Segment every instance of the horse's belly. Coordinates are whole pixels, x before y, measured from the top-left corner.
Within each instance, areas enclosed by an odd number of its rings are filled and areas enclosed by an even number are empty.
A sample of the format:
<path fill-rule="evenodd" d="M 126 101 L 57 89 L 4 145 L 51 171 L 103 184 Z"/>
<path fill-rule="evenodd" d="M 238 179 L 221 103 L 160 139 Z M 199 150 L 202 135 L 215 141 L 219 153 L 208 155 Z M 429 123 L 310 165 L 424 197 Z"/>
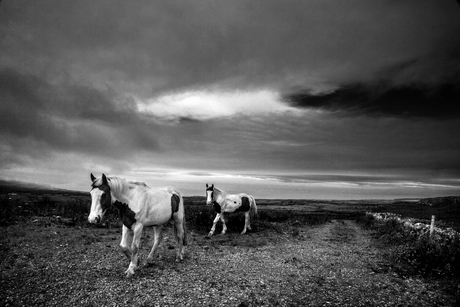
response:
<path fill-rule="evenodd" d="M 148 226 L 161 225 L 166 223 L 170 220 L 172 216 L 171 195 L 165 192 L 164 193 L 152 195 L 146 199 L 145 200 L 148 205 L 144 210 L 140 210 L 138 217 L 138 221 L 142 222 L 143 225 Z"/>
<path fill-rule="evenodd" d="M 160 225 L 164 224 L 170 220 L 172 214 L 170 208 L 169 210 L 159 211 L 160 210 L 149 212 L 145 214 L 140 214 L 137 220 L 143 224 L 145 226 L 149 226 Z"/>
<path fill-rule="evenodd" d="M 226 207 L 224 211 L 225 212 L 230 212 L 230 213 L 235 211 L 236 210 L 241 206 L 241 202 L 239 201 L 227 201 Z"/>

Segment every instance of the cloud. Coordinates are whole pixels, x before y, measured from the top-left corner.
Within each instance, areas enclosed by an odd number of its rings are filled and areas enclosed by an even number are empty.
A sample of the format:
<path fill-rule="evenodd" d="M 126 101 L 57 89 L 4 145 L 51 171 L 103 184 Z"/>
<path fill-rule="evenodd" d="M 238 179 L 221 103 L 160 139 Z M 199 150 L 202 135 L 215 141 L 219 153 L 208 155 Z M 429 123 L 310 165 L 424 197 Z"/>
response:
<path fill-rule="evenodd" d="M 159 148 L 154 134 L 155 124 L 137 114 L 134 105 L 131 109 L 127 103 L 118 104 L 115 97 L 109 93 L 86 87 L 67 83 L 59 84 L 54 84 L 36 76 L 20 73 L 11 69 L 1 69 L 0 74 L 0 95 L 2 120 L 0 124 L 0 134 L 5 142 L 17 147 L 19 142 L 13 140 L 18 138 L 32 146 L 40 145 L 57 150 L 84 152 L 91 152 L 108 156 L 121 155 L 133 148 L 137 148 L 141 150 L 155 150 Z"/>
<path fill-rule="evenodd" d="M 283 98 L 289 105 L 300 108 L 319 109 L 334 112 L 343 112 L 351 114 L 361 114 L 377 116 L 418 117 L 438 118 L 442 119 L 447 118 L 460 118 L 460 85 L 452 83 L 446 83 L 433 86 L 419 84 L 388 86 L 381 84 L 356 84 L 346 85 L 328 93 L 314 94 L 307 92 L 303 92 L 286 95 Z"/>
<path fill-rule="evenodd" d="M 252 115 L 256 116 L 270 113 L 290 111 L 296 110 L 280 102 L 277 94 L 266 90 L 251 92 L 243 92 L 239 91 L 231 92 L 221 92 L 197 91 L 163 96 L 158 98 L 145 101 L 137 100 L 137 106 L 140 111 L 160 118 L 173 120 L 178 119 L 202 120 L 239 115 Z"/>
<path fill-rule="evenodd" d="M 135 3 L 79 1 L 74 3 L 56 5 L 56 1 L 42 1 L 36 4 L 22 5 L 20 1 L 2 4 L 0 23 L 7 30 L 0 44 L 3 55 L 0 65 L 38 74 L 51 80 L 70 79 L 88 87 L 100 89 L 109 85 L 118 92 L 136 95 L 144 100 L 169 95 L 207 90 L 231 91 L 284 90 L 295 87 L 321 88 L 358 82 L 374 78 L 375 72 L 390 65 L 411 59 L 424 57 L 424 62 L 433 63 L 455 49 L 455 39 L 460 33 L 457 4 L 448 2 L 428 1 L 423 3 L 386 1 L 371 4 L 365 1 L 327 3 L 319 0 L 311 1 L 290 1 L 289 5 L 281 1 L 191 1 L 140 1 Z M 441 68 L 434 75 L 443 74 Z"/>

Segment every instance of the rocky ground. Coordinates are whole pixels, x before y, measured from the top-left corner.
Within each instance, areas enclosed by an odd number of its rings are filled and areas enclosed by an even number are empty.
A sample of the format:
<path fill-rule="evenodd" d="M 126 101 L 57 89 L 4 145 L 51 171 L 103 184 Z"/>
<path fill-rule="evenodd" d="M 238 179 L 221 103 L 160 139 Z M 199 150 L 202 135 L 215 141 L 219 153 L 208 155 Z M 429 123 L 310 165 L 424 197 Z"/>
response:
<path fill-rule="evenodd" d="M 438 283 L 421 278 L 400 276 L 392 271 L 390 266 L 383 257 L 382 248 L 374 244 L 369 233 L 351 220 L 335 220 L 319 226 L 301 226 L 261 228 L 256 232 L 240 235 L 233 233 L 205 239 L 205 232 L 190 232 L 190 240 L 185 261 L 179 264 L 174 263 L 175 245 L 171 230 L 166 228 L 165 239 L 160 248 L 160 257 L 153 266 L 144 266 L 129 280 L 123 275 L 129 263 L 118 249 L 120 229 L 90 228 L 28 222 L 1 228 L 3 235 L 0 242 L 0 289 L 0 306 L 28 306 L 35 305 L 58 306 L 68 305 L 83 306 L 331 306 L 453 306 L 455 299 L 453 295 L 444 292 Z M 143 261 L 151 247 L 154 231 L 146 231 L 140 256 Z"/>

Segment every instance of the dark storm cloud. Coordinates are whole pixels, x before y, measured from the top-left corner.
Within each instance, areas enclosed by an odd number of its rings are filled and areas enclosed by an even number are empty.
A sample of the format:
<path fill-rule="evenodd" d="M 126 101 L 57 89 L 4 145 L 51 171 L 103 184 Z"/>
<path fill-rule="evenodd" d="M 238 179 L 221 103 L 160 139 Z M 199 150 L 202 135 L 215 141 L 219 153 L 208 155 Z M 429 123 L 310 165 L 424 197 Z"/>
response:
<path fill-rule="evenodd" d="M 3 28 L 4 43 L 0 45 L 5 56 L 4 65 L 13 65 L 24 70 L 33 70 L 51 79 L 63 75 L 84 83 L 113 83 L 118 91 L 134 92 L 143 97 L 157 96 L 163 93 L 205 88 L 244 89 L 272 87 L 276 90 L 299 86 L 317 85 L 323 83 L 343 84 L 371 78 L 374 72 L 393 63 L 423 56 L 429 64 L 439 57 L 426 56 L 438 52 L 443 59 L 460 32 L 456 2 L 425 1 L 416 4 L 412 1 L 355 1 L 351 2 L 290 1 L 288 6 L 284 1 L 205 1 L 138 1 L 131 3 L 120 1 L 83 1 L 64 3 L 53 1 L 27 2 L 15 1 L 5 3 L 0 11 L 0 23 Z M 444 68 L 431 73 L 438 78 L 444 75 Z"/>
<path fill-rule="evenodd" d="M 447 83 L 434 86 L 419 84 L 389 86 L 382 84 L 375 85 L 369 84 L 353 84 L 344 86 L 329 93 L 321 94 L 313 94 L 308 92 L 291 94 L 284 96 L 283 100 L 296 107 L 326 110 L 335 112 L 341 111 L 353 114 L 364 114 L 380 116 L 414 117 L 445 118 L 460 118 L 460 86 L 456 83 Z"/>
<path fill-rule="evenodd" d="M 0 74 L 0 109 L 2 116 L 2 120 L 0 124 L 0 133 L 3 137 L 21 139 L 25 142 L 46 144 L 58 150 L 85 152 L 93 152 L 112 156 L 124 153 L 132 148 L 147 150 L 158 149 L 158 144 L 153 132 L 155 127 L 149 122 L 138 116 L 128 103 L 115 103 L 116 98 L 109 93 L 78 85 L 66 84 L 52 84 L 36 76 L 23 74 L 11 69 L 1 69 Z"/>

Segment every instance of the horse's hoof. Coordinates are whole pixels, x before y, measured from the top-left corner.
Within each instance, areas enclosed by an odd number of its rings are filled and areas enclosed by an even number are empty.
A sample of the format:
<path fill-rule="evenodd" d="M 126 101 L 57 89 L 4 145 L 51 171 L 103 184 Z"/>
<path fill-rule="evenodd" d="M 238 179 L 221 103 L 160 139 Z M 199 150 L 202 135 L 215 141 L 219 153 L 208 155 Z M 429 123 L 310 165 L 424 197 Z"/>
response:
<path fill-rule="evenodd" d="M 128 270 L 124 273 L 126 273 L 126 278 L 131 278 L 134 274 L 134 272 L 130 270 Z"/>
<path fill-rule="evenodd" d="M 155 265 L 155 262 L 152 260 L 148 260 L 145 262 L 145 266 L 150 267 Z"/>

